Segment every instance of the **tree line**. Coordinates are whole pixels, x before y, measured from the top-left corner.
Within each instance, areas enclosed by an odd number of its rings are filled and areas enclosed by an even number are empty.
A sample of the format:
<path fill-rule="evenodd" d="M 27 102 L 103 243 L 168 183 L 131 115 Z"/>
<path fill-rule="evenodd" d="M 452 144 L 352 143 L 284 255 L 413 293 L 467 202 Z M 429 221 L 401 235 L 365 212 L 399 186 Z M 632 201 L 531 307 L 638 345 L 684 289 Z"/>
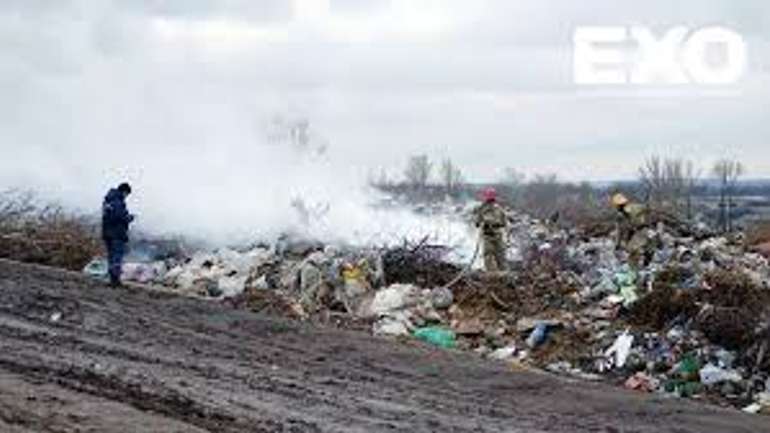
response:
<path fill-rule="evenodd" d="M 738 160 L 726 158 L 718 160 L 707 171 L 691 160 L 653 155 L 644 160 L 637 170 L 637 178 L 631 182 L 619 183 L 606 188 L 599 188 L 587 182 L 574 183 L 561 180 L 554 174 L 540 174 L 529 177 L 513 167 L 504 168 L 498 180 L 488 185 L 473 184 L 468 182 L 461 167 L 448 157 L 434 163 L 426 153 L 409 156 L 399 177 L 392 177 L 384 169 L 369 182 L 379 189 L 396 193 L 413 202 L 464 198 L 474 198 L 480 189 L 487 186 L 497 187 L 502 198 L 511 206 L 525 210 L 541 218 L 575 220 L 606 217 L 608 210 L 608 196 L 615 192 L 623 192 L 653 209 L 672 213 L 686 220 L 692 221 L 698 212 L 695 197 L 704 195 L 716 185 L 718 198 L 717 226 L 725 233 L 734 230 L 734 219 L 735 200 L 739 180 L 746 172 L 744 165 Z"/>

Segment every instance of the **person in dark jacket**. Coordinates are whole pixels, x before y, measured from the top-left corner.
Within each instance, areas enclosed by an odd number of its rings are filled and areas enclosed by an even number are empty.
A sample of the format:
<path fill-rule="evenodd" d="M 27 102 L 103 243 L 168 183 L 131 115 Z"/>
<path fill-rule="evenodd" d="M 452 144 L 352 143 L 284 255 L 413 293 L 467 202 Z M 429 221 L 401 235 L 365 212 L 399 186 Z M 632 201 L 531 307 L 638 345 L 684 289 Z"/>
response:
<path fill-rule="evenodd" d="M 127 183 L 122 183 L 116 188 L 110 190 L 105 197 L 102 206 L 102 235 L 106 248 L 108 257 L 110 284 L 114 287 L 119 287 L 122 270 L 122 263 L 128 241 L 128 236 L 129 226 L 135 217 L 128 211 L 125 200 L 131 193 L 131 186 Z"/>

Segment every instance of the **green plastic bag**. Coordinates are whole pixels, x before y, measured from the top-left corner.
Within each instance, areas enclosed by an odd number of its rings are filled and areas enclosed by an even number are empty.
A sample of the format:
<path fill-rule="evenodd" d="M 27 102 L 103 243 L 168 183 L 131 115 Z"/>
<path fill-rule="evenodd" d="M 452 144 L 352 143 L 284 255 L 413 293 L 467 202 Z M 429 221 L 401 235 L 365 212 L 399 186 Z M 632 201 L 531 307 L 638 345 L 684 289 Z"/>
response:
<path fill-rule="evenodd" d="M 620 288 L 620 293 L 623 298 L 623 306 L 627 308 L 629 307 L 639 300 L 639 295 L 637 294 L 637 290 L 636 286 L 624 286 Z"/>
<path fill-rule="evenodd" d="M 456 345 L 456 337 L 454 332 L 445 328 L 435 327 L 426 327 L 415 330 L 413 334 L 417 339 L 442 348 L 454 348 Z"/>
<path fill-rule="evenodd" d="M 688 381 L 699 381 L 698 373 L 699 375 L 700 366 L 696 358 L 691 354 L 686 354 L 679 363 L 678 372 L 681 378 Z"/>
<path fill-rule="evenodd" d="M 619 292 L 623 298 L 623 306 L 627 308 L 636 302 L 639 298 L 637 291 L 636 282 L 637 277 L 635 273 L 629 269 L 616 273 L 614 277 L 615 282 L 620 289 Z"/>
<path fill-rule="evenodd" d="M 614 275 L 614 279 L 617 286 L 622 287 L 635 286 L 636 282 L 636 276 L 634 272 L 629 270 L 619 272 Z"/>
<path fill-rule="evenodd" d="M 691 398 L 694 396 L 703 392 L 703 386 L 701 383 L 676 379 L 669 381 L 665 384 L 664 388 L 666 392 L 673 393 L 682 398 Z"/>

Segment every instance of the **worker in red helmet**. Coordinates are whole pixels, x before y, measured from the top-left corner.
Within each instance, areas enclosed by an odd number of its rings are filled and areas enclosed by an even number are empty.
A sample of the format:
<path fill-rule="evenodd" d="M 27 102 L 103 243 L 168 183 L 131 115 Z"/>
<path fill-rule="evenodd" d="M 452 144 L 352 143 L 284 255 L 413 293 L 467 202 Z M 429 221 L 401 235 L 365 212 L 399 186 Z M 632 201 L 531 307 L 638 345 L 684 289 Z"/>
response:
<path fill-rule="evenodd" d="M 481 193 L 482 204 L 477 207 L 474 211 L 474 220 L 475 226 L 481 230 L 481 237 L 484 263 L 485 269 L 489 272 L 506 271 L 504 235 L 508 219 L 505 211 L 501 205 L 497 202 L 497 191 L 493 188 L 485 188 Z"/>
<path fill-rule="evenodd" d="M 493 203 L 497 201 L 497 193 L 495 189 L 490 187 L 491 188 L 486 188 L 481 192 L 483 202 L 486 203 Z"/>

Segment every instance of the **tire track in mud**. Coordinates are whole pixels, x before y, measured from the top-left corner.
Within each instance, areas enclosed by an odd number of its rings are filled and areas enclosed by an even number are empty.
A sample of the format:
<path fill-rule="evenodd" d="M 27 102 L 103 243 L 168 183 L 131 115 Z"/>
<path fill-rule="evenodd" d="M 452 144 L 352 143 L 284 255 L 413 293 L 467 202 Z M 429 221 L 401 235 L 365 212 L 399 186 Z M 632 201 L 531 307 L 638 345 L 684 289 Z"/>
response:
<path fill-rule="evenodd" d="M 412 343 L 396 344 L 359 333 L 322 329 L 232 309 L 215 303 L 145 289 L 110 290 L 79 275 L 0 260 L 0 371 L 71 393 L 92 396 L 134 408 L 138 413 L 153 414 L 213 432 L 539 432 L 770 432 L 766 419 L 677 401 L 661 401 L 592 384 L 568 382 L 540 374 L 511 372 L 499 364 L 484 363 L 470 355 L 438 350 Z M 0 403 L 0 423 L 22 422 L 31 415 L 22 401 L 15 409 Z M 101 415 L 86 408 L 72 414 L 73 430 L 80 419 L 93 419 Z M 139 428 L 146 421 L 140 417 L 133 421 Z M 62 313 L 58 320 L 51 320 L 55 312 Z"/>
<path fill-rule="evenodd" d="M 235 418 L 212 411 L 181 395 L 168 389 L 163 392 L 155 393 L 144 390 L 141 384 L 131 384 L 109 376 L 101 375 L 93 371 L 75 367 L 60 370 L 44 365 L 27 364 L 23 365 L 2 359 L 0 363 L 0 368 L 11 372 L 41 380 L 54 378 L 55 383 L 67 389 L 109 399 L 119 400 L 141 410 L 157 412 L 199 427 L 210 428 L 222 428 L 224 422 L 234 422 Z"/>
<path fill-rule="evenodd" d="M 357 383 L 373 384 L 386 378 L 395 389 L 387 399 L 395 401 L 399 399 L 398 392 L 410 392 L 419 387 L 419 379 L 415 382 L 415 377 L 407 373 L 398 374 L 391 368 L 376 369 L 373 363 L 363 362 L 362 368 L 355 368 L 355 362 L 349 364 L 347 359 L 341 359 L 343 365 L 331 368 L 330 376 L 342 379 L 335 382 L 326 382 L 325 385 L 335 384 L 356 395 L 365 390 L 358 386 Z M 376 400 L 363 398 L 359 401 L 368 404 L 359 404 L 357 412 L 367 416 L 377 415 L 385 420 L 395 421 L 407 417 L 414 417 L 418 414 L 401 405 L 393 403 L 385 404 L 379 401 L 385 396 L 386 392 L 382 391 Z M 297 399 L 314 393 L 310 389 L 297 386 L 297 382 L 273 384 L 274 380 L 261 380 L 257 390 L 268 390 L 285 397 Z M 440 392 L 436 391 L 430 398 L 412 399 L 412 403 L 422 404 L 424 406 L 433 406 L 437 408 L 433 415 L 440 418 L 442 406 L 436 403 L 437 400 L 463 398 L 455 391 L 444 390 Z M 294 345 L 279 341 L 271 343 L 271 347 L 284 358 L 297 355 L 307 360 L 307 351 Z M 338 353 L 355 354 L 356 346 L 335 344 L 322 360 L 333 360 L 332 355 Z M 198 325 L 196 331 L 205 335 L 216 333 L 227 336 L 226 330 L 214 327 Z M 98 346 L 94 347 L 87 344 L 79 344 L 78 351 L 89 353 L 111 353 Z M 319 402 L 338 408 L 342 406 L 326 399 Z M 278 328 L 284 331 L 292 330 L 281 324 Z M 255 381 L 248 381 L 253 391 Z M 326 392 L 325 395 L 333 395 L 333 392 Z M 357 402 L 356 397 L 352 397 L 353 403 Z M 77 344 L 78 340 L 72 340 L 72 344 Z M 122 356 L 130 360 L 132 356 Z M 160 321 L 161 327 L 166 324 Z"/>
<path fill-rule="evenodd" d="M 155 380 L 152 375 L 136 378 L 112 374 L 110 370 L 99 366 L 108 366 L 119 362 L 132 364 L 118 369 L 140 371 L 152 366 L 182 371 L 184 376 L 204 380 L 220 381 L 224 379 L 243 382 L 256 392 L 269 391 L 288 400 L 306 397 L 306 393 L 292 382 L 284 379 L 262 376 L 255 379 L 246 375 L 219 369 L 214 366 L 207 366 L 154 356 L 144 356 L 130 350 L 118 349 L 79 340 L 75 337 L 50 334 L 44 331 L 36 332 L 0 325 L 0 335 L 6 348 L 10 339 L 17 340 L 14 358 L 20 360 L 10 360 L 0 355 L 0 368 L 39 379 L 56 378 L 56 383 L 68 389 L 110 399 L 121 400 L 141 410 L 151 410 L 200 427 L 212 428 L 216 431 L 230 431 L 222 426 L 225 421 L 236 425 L 232 431 L 252 431 L 244 429 L 253 425 L 238 425 L 234 416 L 221 413 L 207 405 L 198 404 L 175 389 Z M 35 354 L 46 354 L 46 347 L 56 346 L 60 359 L 51 359 Z M 311 426 L 303 423 L 304 431 L 312 431 Z M 267 431 L 276 431 L 272 425 Z M 138 384 L 143 378 L 144 386 Z"/>

